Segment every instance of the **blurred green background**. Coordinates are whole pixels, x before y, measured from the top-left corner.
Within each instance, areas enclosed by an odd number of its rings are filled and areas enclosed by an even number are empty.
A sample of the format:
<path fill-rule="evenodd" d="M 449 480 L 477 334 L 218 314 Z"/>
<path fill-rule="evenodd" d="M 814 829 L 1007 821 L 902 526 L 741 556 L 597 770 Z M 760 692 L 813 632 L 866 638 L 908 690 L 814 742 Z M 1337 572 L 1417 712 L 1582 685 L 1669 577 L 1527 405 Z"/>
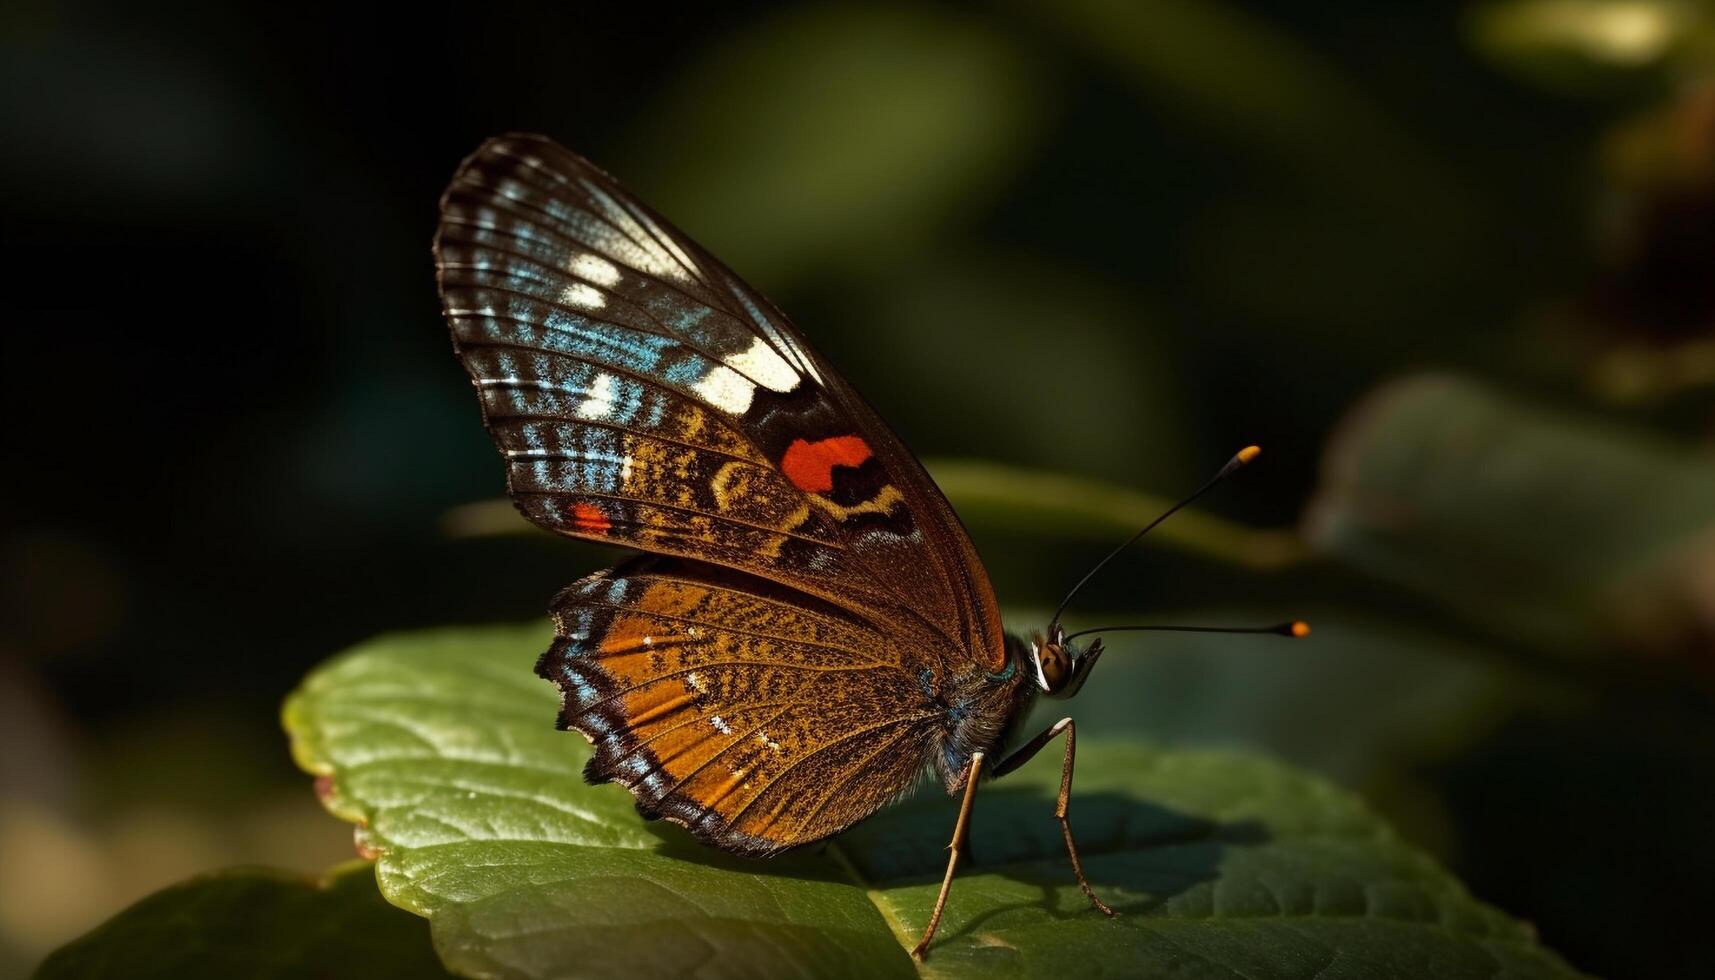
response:
<path fill-rule="evenodd" d="M 745 4 L 668 13 L 577 5 L 207 7 L 17 1 L 0 14 L 0 222 L 8 298 L 3 341 L 5 493 L 0 557 L 0 974 L 15 974 L 140 896 L 202 869 L 248 862 L 317 871 L 350 855 L 349 828 L 323 814 L 285 753 L 276 707 L 300 675 L 333 651 L 385 629 L 537 617 L 556 588 L 611 557 L 596 548 L 529 535 L 473 535 L 448 513 L 501 492 L 503 476 L 440 321 L 429 250 L 437 197 L 458 160 L 488 134 L 542 131 L 604 165 L 781 304 L 932 466 L 967 518 L 1015 626 L 1028 627 L 1105 548 L 1249 441 L 1265 445 L 1265 460 L 1088 589 L 1073 622 L 1314 620 L 1313 641 L 1283 646 L 1234 637 L 1120 639 L 1072 709 L 1089 733 L 1254 746 L 1343 781 L 1580 968 L 1612 976 L 1710 976 L 1715 835 L 1715 14 L 1706 4 L 1643 0 L 1380 4 L 1360 0 Z"/>

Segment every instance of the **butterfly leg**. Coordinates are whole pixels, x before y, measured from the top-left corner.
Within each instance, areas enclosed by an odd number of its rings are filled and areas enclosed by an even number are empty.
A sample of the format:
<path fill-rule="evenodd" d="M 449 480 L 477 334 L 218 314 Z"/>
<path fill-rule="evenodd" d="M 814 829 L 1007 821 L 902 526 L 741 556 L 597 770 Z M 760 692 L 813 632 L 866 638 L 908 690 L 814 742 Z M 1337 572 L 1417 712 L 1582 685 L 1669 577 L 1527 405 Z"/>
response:
<path fill-rule="evenodd" d="M 964 793 L 949 848 L 950 854 L 944 878 L 928 924 L 919 943 L 912 951 L 912 955 L 920 959 L 925 958 L 927 949 L 939 925 L 959 860 L 966 847 L 969 824 L 979 777 L 985 754 L 979 751 L 973 753 L 966 775 Z"/>
<path fill-rule="evenodd" d="M 1075 727 L 1072 719 L 1068 717 L 1062 719 L 1011 754 L 994 770 L 993 775 L 997 778 L 1020 767 L 1031 759 L 1054 738 L 1064 733 L 1065 743 L 1061 784 L 1055 810 L 1055 816 L 1060 825 L 1075 876 L 1082 890 L 1093 906 L 1111 918 L 1118 914 L 1096 896 L 1086 876 L 1080 860 L 1068 818 L 1068 812 L 1075 758 Z"/>

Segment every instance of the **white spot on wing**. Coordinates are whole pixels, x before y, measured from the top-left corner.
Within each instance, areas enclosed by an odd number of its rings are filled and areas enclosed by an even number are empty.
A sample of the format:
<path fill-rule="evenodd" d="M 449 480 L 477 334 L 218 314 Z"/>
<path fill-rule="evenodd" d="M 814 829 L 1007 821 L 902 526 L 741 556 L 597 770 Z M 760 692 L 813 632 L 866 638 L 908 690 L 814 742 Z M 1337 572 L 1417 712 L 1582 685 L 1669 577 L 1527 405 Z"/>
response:
<path fill-rule="evenodd" d="M 731 734 L 731 728 L 718 714 L 710 717 L 712 727 L 724 734 Z"/>
<path fill-rule="evenodd" d="M 579 177 L 579 182 L 590 195 L 591 204 L 617 231 L 609 231 L 592 244 L 634 266 L 640 271 L 658 278 L 666 278 L 689 283 L 693 278 L 686 265 L 682 264 L 661 242 L 671 243 L 671 239 L 655 228 L 655 235 L 641 223 L 637 216 L 623 207 L 598 185 L 586 178 Z"/>
<path fill-rule="evenodd" d="M 744 376 L 723 364 L 717 366 L 692 387 L 707 403 L 732 415 L 742 415 L 749 408 L 755 394 L 755 385 Z"/>
<path fill-rule="evenodd" d="M 589 391 L 577 409 L 578 416 L 587 419 L 599 419 L 607 417 L 614 407 L 614 398 L 616 379 L 611 375 L 604 372 L 597 375 L 592 382 Z"/>
<path fill-rule="evenodd" d="M 584 283 L 575 283 L 565 288 L 559 295 L 559 303 L 590 311 L 597 311 L 606 306 L 606 296 L 593 287 Z"/>
<path fill-rule="evenodd" d="M 727 366 L 775 392 L 784 393 L 792 391 L 799 383 L 799 375 L 762 337 L 754 337 L 749 348 L 741 352 L 722 357 Z"/>
<path fill-rule="evenodd" d="M 657 277 L 688 283 L 693 281 L 689 273 L 668 254 L 656 247 L 646 250 L 640 250 L 640 254 L 644 261 L 645 271 Z"/>
<path fill-rule="evenodd" d="M 568 264 L 569 271 L 580 278 L 604 287 L 613 286 L 620 278 L 620 272 L 617 266 L 600 256 L 590 253 L 579 253 Z"/>

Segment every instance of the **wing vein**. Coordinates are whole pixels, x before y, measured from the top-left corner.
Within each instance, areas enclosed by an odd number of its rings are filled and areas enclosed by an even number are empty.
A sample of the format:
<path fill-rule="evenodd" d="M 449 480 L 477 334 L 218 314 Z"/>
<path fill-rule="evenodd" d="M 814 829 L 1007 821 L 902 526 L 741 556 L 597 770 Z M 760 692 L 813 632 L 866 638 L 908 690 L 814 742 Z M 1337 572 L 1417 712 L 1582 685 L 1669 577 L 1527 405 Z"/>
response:
<path fill-rule="evenodd" d="M 854 730 L 819 746 L 815 749 L 795 759 L 770 780 L 770 786 L 785 778 L 787 774 L 835 747 L 851 740 L 881 729 L 923 720 L 933 715 L 924 714 L 904 716 Z M 736 827 L 743 817 L 765 793 L 759 792 L 748 801 L 725 822 L 730 827 Z"/>
<path fill-rule="evenodd" d="M 725 624 L 710 628 L 728 634 L 778 642 L 785 644 L 847 654 L 862 659 L 864 654 L 843 645 L 826 643 L 741 628 Z M 602 601 L 579 598 L 574 602 L 577 607 L 609 609 L 618 612 L 636 613 L 657 619 L 703 627 L 708 627 L 708 621 L 679 616 Z M 892 667 L 897 669 L 900 665 L 881 661 L 859 659 L 852 663 L 850 669 L 858 669 L 866 667 Z"/>
<path fill-rule="evenodd" d="M 824 540 L 777 528 L 675 504 L 640 499 L 634 495 L 585 489 L 573 491 L 510 489 L 510 493 L 519 496 L 548 497 L 585 497 L 620 501 L 690 515 L 806 542 L 843 553 L 847 549 L 842 542 Z M 672 530 L 634 521 L 613 521 L 617 524 L 630 524 L 637 527 L 660 531 Z M 601 540 L 609 544 L 615 543 L 597 536 L 593 540 Z M 509 483 L 511 475 L 509 466 Z"/>

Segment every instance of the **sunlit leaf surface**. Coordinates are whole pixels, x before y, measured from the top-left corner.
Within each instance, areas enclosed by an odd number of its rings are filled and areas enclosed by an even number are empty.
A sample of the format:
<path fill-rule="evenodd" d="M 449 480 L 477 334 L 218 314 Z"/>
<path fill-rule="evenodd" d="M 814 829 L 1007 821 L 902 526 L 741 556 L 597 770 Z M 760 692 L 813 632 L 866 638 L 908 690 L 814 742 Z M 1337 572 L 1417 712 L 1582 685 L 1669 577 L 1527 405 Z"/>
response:
<path fill-rule="evenodd" d="M 547 634 L 539 627 L 439 631 L 386 638 L 358 647 L 312 675 L 287 704 L 285 718 L 299 763 L 316 776 L 330 811 L 359 825 L 359 846 L 377 855 L 383 894 L 431 920 L 435 945 L 449 968 L 467 975 L 529 977 L 565 974 L 696 975 L 1014 976 L 1088 974 L 1206 977 L 1550 977 L 1575 975 L 1523 926 L 1473 899 L 1434 863 L 1403 843 L 1352 796 L 1273 762 L 1236 753 L 1156 750 L 1143 745 L 1081 740 L 1073 816 L 1094 886 L 1123 915 L 1112 922 L 1090 910 L 1072 880 L 1051 815 L 1058 766 L 1044 758 L 979 795 L 969 872 L 960 876 L 938 941 L 921 967 L 906 955 L 932 904 L 954 813 L 952 802 L 929 788 L 824 847 L 765 862 L 736 859 L 697 845 L 673 826 L 643 823 L 621 788 L 583 784 L 584 741 L 553 729 L 554 693 L 529 670 Z"/>

